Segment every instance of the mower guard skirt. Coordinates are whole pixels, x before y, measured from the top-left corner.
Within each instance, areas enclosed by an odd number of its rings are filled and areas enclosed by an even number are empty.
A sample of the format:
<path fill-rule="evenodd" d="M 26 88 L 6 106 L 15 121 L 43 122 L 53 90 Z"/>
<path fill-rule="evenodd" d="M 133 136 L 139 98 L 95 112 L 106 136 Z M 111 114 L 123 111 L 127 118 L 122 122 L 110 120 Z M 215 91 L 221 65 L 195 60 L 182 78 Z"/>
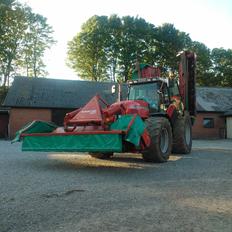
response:
<path fill-rule="evenodd" d="M 22 151 L 29 151 L 64 152 L 122 152 L 122 134 L 116 133 L 111 133 L 109 134 L 69 134 L 49 134 L 41 136 L 36 134 L 28 136 L 23 136 Z"/>
<path fill-rule="evenodd" d="M 126 141 L 132 144 L 136 147 L 138 147 L 140 143 L 140 139 L 144 131 L 145 126 L 142 120 L 139 116 L 135 115 L 121 115 L 115 122 L 111 124 L 109 130 L 83 130 L 87 128 L 82 127 L 78 128 L 74 131 L 70 132 L 64 131 L 64 128 L 61 127 L 60 129 L 55 125 L 46 122 L 36 121 L 30 124 L 18 131 L 16 137 L 13 141 L 18 141 L 22 140 L 22 151 L 35 151 L 58 152 L 122 152 L 123 143 Z"/>

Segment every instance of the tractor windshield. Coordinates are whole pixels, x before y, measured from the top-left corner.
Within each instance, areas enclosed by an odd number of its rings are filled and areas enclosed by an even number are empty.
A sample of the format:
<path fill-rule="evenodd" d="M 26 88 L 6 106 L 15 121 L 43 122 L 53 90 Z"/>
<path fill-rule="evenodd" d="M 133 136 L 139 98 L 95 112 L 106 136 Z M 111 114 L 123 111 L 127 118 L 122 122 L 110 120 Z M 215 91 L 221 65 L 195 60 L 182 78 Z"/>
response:
<path fill-rule="evenodd" d="M 144 83 L 142 84 L 138 84 L 130 85 L 129 94 L 129 100 L 143 100 L 149 103 L 150 108 L 156 110 L 158 110 L 159 106 L 159 99 L 158 88 L 157 83 Z"/>

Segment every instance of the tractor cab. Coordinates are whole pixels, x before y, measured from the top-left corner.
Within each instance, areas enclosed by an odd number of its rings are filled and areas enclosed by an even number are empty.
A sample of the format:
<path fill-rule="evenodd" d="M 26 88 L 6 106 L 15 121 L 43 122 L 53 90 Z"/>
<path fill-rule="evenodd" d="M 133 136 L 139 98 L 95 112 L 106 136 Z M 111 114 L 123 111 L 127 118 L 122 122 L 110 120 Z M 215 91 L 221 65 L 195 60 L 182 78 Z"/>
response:
<path fill-rule="evenodd" d="M 150 79 L 141 81 L 134 81 L 130 82 L 129 87 L 128 101 L 129 100 L 142 100 L 148 103 L 149 107 L 150 114 L 155 113 L 164 112 L 167 107 L 170 103 L 170 99 L 168 89 L 168 84 L 166 80 L 159 78 L 160 79 L 155 78 L 154 80 Z"/>

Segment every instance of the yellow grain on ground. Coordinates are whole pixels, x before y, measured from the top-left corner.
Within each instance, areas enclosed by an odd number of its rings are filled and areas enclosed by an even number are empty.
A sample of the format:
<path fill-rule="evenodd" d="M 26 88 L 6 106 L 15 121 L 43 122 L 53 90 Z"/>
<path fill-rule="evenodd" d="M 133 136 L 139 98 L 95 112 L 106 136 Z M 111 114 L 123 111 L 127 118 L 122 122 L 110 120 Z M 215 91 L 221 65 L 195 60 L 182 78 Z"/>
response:
<path fill-rule="evenodd" d="M 142 169 L 156 166 L 156 164 L 158 168 L 158 164 L 149 163 L 145 163 L 142 159 L 140 154 L 132 154 L 128 153 L 122 154 L 115 154 L 112 158 L 108 159 L 98 159 L 94 158 L 87 154 L 81 153 L 57 153 L 53 154 L 48 154 L 49 159 L 58 160 L 63 162 L 67 164 L 75 166 L 77 168 L 89 167 L 93 167 L 122 168 Z"/>

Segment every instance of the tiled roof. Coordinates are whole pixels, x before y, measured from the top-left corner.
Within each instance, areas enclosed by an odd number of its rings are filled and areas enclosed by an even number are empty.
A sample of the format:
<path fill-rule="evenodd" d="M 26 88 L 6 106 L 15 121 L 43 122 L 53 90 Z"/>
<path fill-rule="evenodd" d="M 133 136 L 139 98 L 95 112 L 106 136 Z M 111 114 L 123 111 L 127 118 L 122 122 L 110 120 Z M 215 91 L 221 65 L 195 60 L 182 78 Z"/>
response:
<path fill-rule="evenodd" d="M 224 112 L 228 111 L 232 109 L 232 88 L 211 87 L 197 87 L 196 95 L 197 97 L 197 111 L 220 112 Z"/>
<path fill-rule="evenodd" d="M 14 81 L 7 95 L 3 105 L 10 107 L 22 107 L 45 108 L 78 108 L 82 106 L 95 95 L 98 94 L 110 104 L 116 101 L 118 96 L 117 93 L 117 88 L 115 94 L 112 94 L 111 90 L 113 85 L 119 86 L 116 83 L 104 82 L 78 81 L 80 80 L 61 80 L 57 79 L 37 78 L 15 77 Z"/>

